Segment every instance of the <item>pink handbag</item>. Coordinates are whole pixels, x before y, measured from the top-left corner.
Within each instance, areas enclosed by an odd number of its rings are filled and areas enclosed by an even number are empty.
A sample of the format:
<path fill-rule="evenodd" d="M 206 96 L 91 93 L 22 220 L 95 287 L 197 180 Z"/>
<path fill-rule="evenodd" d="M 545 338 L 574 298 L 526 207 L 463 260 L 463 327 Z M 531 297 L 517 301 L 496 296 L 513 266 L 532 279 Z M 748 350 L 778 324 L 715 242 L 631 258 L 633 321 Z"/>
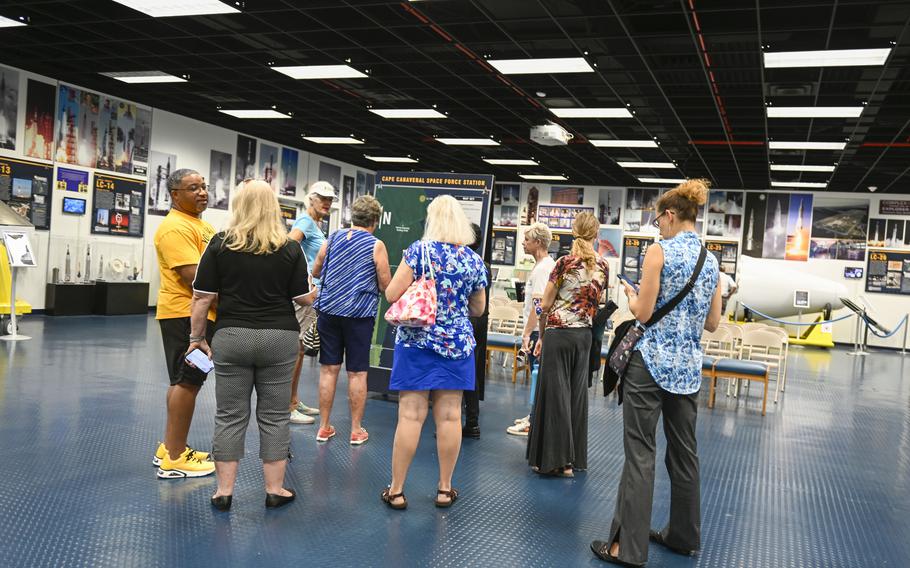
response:
<path fill-rule="evenodd" d="M 435 324 L 437 311 L 437 295 L 433 265 L 429 257 L 429 243 L 421 242 L 421 262 L 425 272 L 429 268 L 429 278 L 425 273 L 416 279 L 396 302 L 390 306 L 384 316 L 385 320 L 390 324 L 397 326 L 422 328 L 431 326 Z"/>

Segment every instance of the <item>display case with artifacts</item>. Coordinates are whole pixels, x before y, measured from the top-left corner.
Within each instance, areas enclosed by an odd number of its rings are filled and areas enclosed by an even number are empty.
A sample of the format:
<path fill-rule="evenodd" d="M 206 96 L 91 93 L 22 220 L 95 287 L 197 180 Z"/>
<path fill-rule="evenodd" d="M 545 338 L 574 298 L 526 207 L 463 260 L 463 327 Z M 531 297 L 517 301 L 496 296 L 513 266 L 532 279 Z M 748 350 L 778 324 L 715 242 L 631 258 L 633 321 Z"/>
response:
<path fill-rule="evenodd" d="M 95 237 L 54 237 L 50 239 L 47 282 L 53 284 L 87 284 L 100 281 L 127 282 L 144 280 L 142 242 L 117 242 L 110 239 Z"/>

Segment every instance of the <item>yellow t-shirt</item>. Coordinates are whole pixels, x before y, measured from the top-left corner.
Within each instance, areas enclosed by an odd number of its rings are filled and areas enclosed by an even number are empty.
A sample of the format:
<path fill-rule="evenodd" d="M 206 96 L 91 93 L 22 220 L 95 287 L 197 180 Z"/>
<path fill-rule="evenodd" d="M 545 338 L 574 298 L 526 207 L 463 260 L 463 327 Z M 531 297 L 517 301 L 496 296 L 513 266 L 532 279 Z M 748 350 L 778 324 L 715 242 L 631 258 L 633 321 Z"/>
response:
<path fill-rule="evenodd" d="M 206 221 L 171 209 L 156 232 L 154 238 L 160 273 L 160 286 L 158 294 L 156 319 L 167 319 L 187 317 L 191 316 L 192 289 L 183 283 L 175 268 L 188 265 L 198 265 L 204 250 L 215 233 L 214 227 Z M 215 321 L 215 310 L 209 310 L 208 319 Z"/>

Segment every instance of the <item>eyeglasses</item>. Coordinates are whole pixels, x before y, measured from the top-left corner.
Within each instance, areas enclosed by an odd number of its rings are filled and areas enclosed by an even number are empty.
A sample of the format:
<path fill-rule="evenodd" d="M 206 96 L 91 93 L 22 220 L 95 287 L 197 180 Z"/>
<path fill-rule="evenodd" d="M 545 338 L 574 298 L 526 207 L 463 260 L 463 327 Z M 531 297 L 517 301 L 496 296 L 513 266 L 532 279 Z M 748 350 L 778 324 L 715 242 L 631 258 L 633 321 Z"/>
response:
<path fill-rule="evenodd" d="M 188 187 L 182 188 L 178 188 L 178 189 L 194 193 L 207 192 L 207 185 L 203 183 L 204 184 L 198 185 L 192 185 Z"/>
<path fill-rule="evenodd" d="M 656 217 L 652 222 L 653 227 L 659 229 L 659 221 L 661 217 L 668 213 L 675 213 L 674 211 L 667 209 Z"/>

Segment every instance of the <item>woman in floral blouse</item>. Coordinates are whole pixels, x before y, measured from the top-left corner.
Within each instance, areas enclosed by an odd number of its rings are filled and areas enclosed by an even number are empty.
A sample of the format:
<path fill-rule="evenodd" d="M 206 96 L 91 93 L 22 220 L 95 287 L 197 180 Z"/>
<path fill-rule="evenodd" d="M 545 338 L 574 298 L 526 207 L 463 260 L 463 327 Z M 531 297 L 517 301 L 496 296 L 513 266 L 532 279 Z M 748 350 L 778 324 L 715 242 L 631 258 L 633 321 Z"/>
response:
<path fill-rule="evenodd" d="M 608 280 L 608 264 L 594 251 L 593 244 L 600 225 L 592 214 L 582 213 L 575 220 L 572 228 L 574 239 L 570 254 L 559 259 L 552 271 L 541 303 L 540 336 L 534 352 L 541 357 L 536 397 L 527 449 L 527 458 L 534 471 L 546 475 L 573 477 L 573 469 L 587 469 L 587 420 L 588 416 L 587 393 L 592 320 L 604 295 Z"/>
<path fill-rule="evenodd" d="M 433 392 L 433 412 L 436 428 L 440 472 L 435 503 L 440 507 L 449 507 L 459 494 L 450 486 L 461 443 L 461 408 L 463 391 L 475 389 L 474 335 L 469 318 L 483 315 L 486 296 L 487 276 L 482 258 L 467 246 L 475 240 L 474 231 L 459 203 L 452 196 L 435 197 L 428 207 L 424 238 L 410 245 L 385 293 L 390 304 L 396 302 L 414 281 L 430 271 L 422 259 L 427 255 L 435 273 L 437 297 L 436 324 L 423 328 L 398 328 L 389 388 L 399 391 L 399 414 L 392 455 L 392 479 L 389 487 L 382 492 L 382 500 L 393 509 L 404 509 L 407 505 L 403 487 L 428 410 L 430 393 Z"/>

